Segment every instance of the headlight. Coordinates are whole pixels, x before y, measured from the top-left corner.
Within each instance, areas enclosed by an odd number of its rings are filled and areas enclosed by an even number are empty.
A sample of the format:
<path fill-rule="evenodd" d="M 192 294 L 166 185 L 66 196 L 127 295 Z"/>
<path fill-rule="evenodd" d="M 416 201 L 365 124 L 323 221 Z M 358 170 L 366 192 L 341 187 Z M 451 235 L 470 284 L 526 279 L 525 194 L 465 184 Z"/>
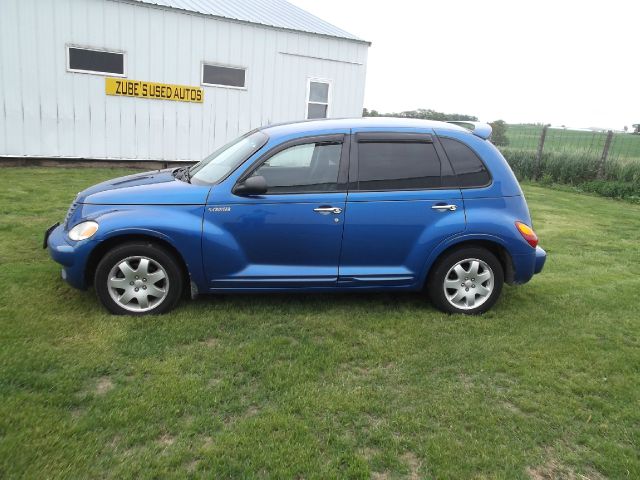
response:
<path fill-rule="evenodd" d="M 98 223 L 94 221 L 85 221 L 75 226 L 69 231 L 68 235 L 71 240 L 77 241 L 87 239 L 93 236 L 98 230 Z"/>

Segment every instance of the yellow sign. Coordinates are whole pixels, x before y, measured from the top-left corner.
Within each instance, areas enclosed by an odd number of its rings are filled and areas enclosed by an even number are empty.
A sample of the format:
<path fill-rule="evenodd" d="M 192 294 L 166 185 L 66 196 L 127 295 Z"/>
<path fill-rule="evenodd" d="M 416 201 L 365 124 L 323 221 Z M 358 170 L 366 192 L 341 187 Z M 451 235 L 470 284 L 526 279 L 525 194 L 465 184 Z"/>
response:
<path fill-rule="evenodd" d="M 107 95 L 123 96 L 154 99 L 169 100 L 188 102 L 202 103 L 204 99 L 204 90 L 200 87 L 185 86 L 150 82 L 108 77 L 105 81 L 105 91 Z"/>

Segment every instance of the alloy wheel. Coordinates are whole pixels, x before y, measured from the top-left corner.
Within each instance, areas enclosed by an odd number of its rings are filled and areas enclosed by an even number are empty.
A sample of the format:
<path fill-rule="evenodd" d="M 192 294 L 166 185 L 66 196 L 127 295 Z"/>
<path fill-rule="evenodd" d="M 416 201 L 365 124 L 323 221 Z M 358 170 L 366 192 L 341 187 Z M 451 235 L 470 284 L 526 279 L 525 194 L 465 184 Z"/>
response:
<path fill-rule="evenodd" d="M 144 312 L 154 309 L 165 300 L 169 291 L 169 278 L 166 271 L 160 263 L 148 257 L 142 256 L 132 256 L 124 259 L 115 264 L 110 271 L 107 280 L 108 290 L 112 299 L 124 309 L 134 312 Z"/>
<path fill-rule="evenodd" d="M 458 309 L 465 310 L 475 309 L 485 303 L 490 297 L 494 287 L 494 274 L 491 268 L 485 261 L 474 258 L 470 258 L 459 261 L 449 269 L 445 277 L 443 285 L 445 296 L 449 303 Z"/>

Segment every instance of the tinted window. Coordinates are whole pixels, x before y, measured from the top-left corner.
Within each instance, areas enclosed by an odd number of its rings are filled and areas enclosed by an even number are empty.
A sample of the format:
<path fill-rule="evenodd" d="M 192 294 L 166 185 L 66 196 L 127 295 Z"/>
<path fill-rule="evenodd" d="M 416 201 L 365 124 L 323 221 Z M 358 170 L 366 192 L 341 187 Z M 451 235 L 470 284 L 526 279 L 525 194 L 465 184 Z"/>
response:
<path fill-rule="evenodd" d="M 202 72 L 202 84 L 229 86 L 236 87 L 245 87 L 245 69 L 226 67 L 221 66 L 204 64 Z"/>
<path fill-rule="evenodd" d="M 118 75 L 124 75 L 124 53 L 118 53 L 79 48 L 75 47 L 69 47 L 68 50 L 69 69 L 91 72 Z"/>
<path fill-rule="evenodd" d="M 459 141 L 447 138 L 441 138 L 440 140 L 456 174 L 458 179 L 458 183 L 460 187 L 479 187 L 488 185 L 491 181 L 489 173 L 481 160 L 476 153 L 463 143 Z"/>
<path fill-rule="evenodd" d="M 435 188 L 440 187 L 440 162 L 432 143 L 386 142 L 360 142 L 358 146 L 358 186 L 360 190 L 397 190 Z"/>
<path fill-rule="evenodd" d="M 324 143 L 320 142 L 293 146 L 275 154 L 254 171 L 253 176 L 264 176 L 267 182 L 268 193 L 296 193 L 333 191 L 337 190 L 337 183 L 342 147 L 342 143 Z"/>

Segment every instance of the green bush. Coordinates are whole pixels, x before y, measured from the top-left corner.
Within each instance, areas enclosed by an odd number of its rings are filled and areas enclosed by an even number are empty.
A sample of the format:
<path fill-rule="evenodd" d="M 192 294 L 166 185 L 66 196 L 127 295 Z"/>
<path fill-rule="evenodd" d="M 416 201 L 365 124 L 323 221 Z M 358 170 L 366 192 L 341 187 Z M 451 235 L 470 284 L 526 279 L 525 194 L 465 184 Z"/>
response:
<path fill-rule="evenodd" d="M 505 146 L 509 145 L 509 140 L 506 133 L 507 131 L 507 125 L 505 121 L 501 120 L 497 120 L 489 123 L 492 128 L 491 140 L 494 145 L 499 146 Z"/>
<path fill-rule="evenodd" d="M 614 161 L 605 164 L 605 176 L 607 180 L 613 180 L 638 184 L 640 184 L 640 162 L 626 162 Z"/>
<path fill-rule="evenodd" d="M 579 186 L 579 189 L 588 192 L 598 194 L 602 196 L 627 200 L 636 203 L 640 203 L 640 184 L 636 183 L 615 181 L 599 180 L 586 182 Z"/>
<path fill-rule="evenodd" d="M 544 152 L 541 159 L 540 169 L 536 179 L 536 150 L 504 147 L 500 149 L 519 180 L 536 180 L 546 183 L 556 183 L 574 186 L 582 190 L 610 197 L 626 199 L 636 202 L 640 197 L 640 162 L 625 162 L 609 159 L 605 164 L 603 178 L 598 178 L 598 172 L 600 161 L 600 156 L 579 151 L 551 152 Z"/>
<path fill-rule="evenodd" d="M 503 147 L 500 150 L 503 155 L 506 159 L 519 180 L 527 179 L 530 180 L 534 178 L 535 173 L 536 151 L 532 150 L 518 149 Z"/>

